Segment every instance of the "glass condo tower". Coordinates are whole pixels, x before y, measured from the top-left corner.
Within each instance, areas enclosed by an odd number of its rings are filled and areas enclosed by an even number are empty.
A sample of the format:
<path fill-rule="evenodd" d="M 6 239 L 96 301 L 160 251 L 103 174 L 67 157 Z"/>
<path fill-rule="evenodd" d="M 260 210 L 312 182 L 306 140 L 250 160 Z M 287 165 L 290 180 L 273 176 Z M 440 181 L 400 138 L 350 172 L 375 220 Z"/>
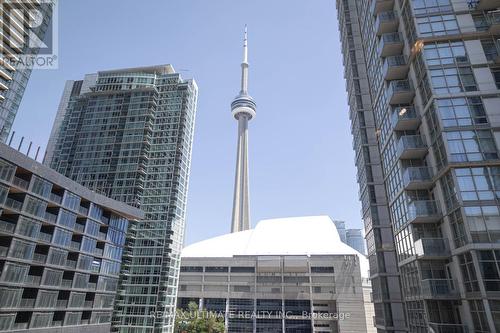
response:
<path fill-rule="evenodd" d="M 338 16 L 357 168 L 375 306 L 375 324 L 379 332 L 500 332 L 500 162 L 498 150 L 500 143 L 500 42 L 499 0 L 460 1 L 444 0 L 337 0 Z"/>
<path fill-rule="evenodd" d="M 91 189 L 102 193 L 112 198 L 140 208 L 145 212 L 145 220 L 130 225 L 125 246 L 118 290 L 112 322 L 112 332 L 172 332 L 180 262 L 180 253 L 183 241 L 189 175 L 197 98 L 197 87 L 194 80 L 185 80 L 169 65 L 148 67 L 105 71 L 87 75 L 80 81 L 68 81 L 64 91 L 49 142 L 45 162 L 59 172 Z"/>

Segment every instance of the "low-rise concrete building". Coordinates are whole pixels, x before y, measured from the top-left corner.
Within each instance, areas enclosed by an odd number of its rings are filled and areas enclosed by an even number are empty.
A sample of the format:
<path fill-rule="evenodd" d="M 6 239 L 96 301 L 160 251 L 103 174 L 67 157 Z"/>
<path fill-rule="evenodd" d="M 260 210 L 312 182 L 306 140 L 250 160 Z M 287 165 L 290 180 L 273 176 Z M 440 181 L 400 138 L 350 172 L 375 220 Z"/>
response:
<path fill-rule="evenodd" d="M 228 332 L 285 332 L 289 333 L 304 332 L 336 332 L 349 333 L 374 332 L 373 325 L 369 325 L 373 318 L 366 318 L 365 312 L 374 313 L 369 297 L 370 285 L 366 284 L 368 275 L 368 263 L 366 257 L 343 243 L 332 220 L 326 216 L 307 217 L 263 220 L 253 229 L 224 235 L 190 245 L 183 250 L 177 307 L 187 309 L 189 302 L 196 302 L 199 306 L 224 317 Z"/>

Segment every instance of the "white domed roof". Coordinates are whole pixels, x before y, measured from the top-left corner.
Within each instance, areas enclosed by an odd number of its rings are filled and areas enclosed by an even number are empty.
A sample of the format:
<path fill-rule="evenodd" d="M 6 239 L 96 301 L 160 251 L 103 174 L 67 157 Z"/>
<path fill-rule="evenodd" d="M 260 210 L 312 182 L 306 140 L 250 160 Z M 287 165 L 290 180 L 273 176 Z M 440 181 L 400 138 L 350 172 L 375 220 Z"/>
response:
<path fill-rule="evenodd" d="M 327 216 L 309 216 L 305 217 L 297 217 L 261 220 L 254 229 L 228 234 L 192 244 L 184 248 L 182 252 L 182 258 L 229 257 L 247 255 L 349 255 L 356 254 L 360 259 L 362 276 L 366 276 L 368 269 L 368 263 L 366 257 L 341 241 L 339 234 L 333 221 Z"/>

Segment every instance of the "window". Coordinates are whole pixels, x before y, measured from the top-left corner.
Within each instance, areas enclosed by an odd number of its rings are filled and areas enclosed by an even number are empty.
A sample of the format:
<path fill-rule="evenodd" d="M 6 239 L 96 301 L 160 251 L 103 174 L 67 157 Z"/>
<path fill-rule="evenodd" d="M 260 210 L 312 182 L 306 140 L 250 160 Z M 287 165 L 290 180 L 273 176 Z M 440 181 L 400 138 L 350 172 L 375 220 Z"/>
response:
<path fill-rule="evenodd" d="M 461 92 L 466 91 L 473 91 L 477 90 L 476 84 L 472 70 L 470 67 L 460 67 L 456 68 L 449 68 L 431 69 L 430 72 L 432 86 L 436 94 L 445 94 Z"/>
<path fill-rule="evenodd" d="M 426 61 L 427 66 L 431 67 L 434 66 L 452 65 L 459 64 L 468 64 L 469 62 L 466 52 L 465 45 L 461 40 L 456 42 L 445 42 L 433 43 L 425 44 L 424 49 L 424 57 Z"/>
<path fill-rule="evenodd" d="M 208 266 L 210 267 L 205 267 L 205 272 L 210 273 L 217 273 L 228 272 L 228 267 L 220 266 Z"/>
<path fill-rule="evenodd" d="M 448 143 L 450 159 L 451 162 L 465 162 L 489 160 L 494 159 L 498 159 L 498 155 L 495 143 L 491 131 L 487 130 L 479 130 L 475 131 L 455 131 L 443 133 Z"/>
<path fill-rule="evenodd" d="M 60 226 L 61 225 L 65 226 L 71 229 L 73 229 L 76 221 L 76 215 L 67 211 L 63 209 L 61 209 L 59 213 L 59 218 L 57 222 Z"/>
<path fill-rule="evenodd" d="M 497 49 L 495 40 L 491 39 L 482 39 L 481 42 L 486 58 L 489 61 L 495 61 L 498 56 L 498 51 Z"/>
<path fill-rule="evenodd" d="M 42 224 L 32 219 L 22 216 L 21 215 L 17 224 L 17 229 L 16 233 L 20 234 L 21 235 L 33 238 L 37 238 Z"/>
<path fill-rule="evenodd" d="M 497 89 L 500 89 L 500 68 L 492 68 L 491 71 L 496 85 Z"/>
<path fill-rule="evenodd" d="M 69 231 L 64 230 L 59 228 L 55 228 L 54 236 L 52 242 L 55 244 L 62 246 L 67 246 L 71 243 L 72 233 Z"/>
<path fill-rule="evenodd" d="M 495 200 L 495 197 L 500 198 L 500 167 L 480 167 L 478 168 L 458 168 L 454 170 L 457 178 L 459 190 L 463 201 L 488 200 Z"/>
<path fill-rule="evenodd" d="M 7 262 L 4 267 L 3 272 L 0 278 L 3 281 L 7 282 L 20 283 L 24 282 L 24 281 L 29 269 L 29 265 L 15 264 L 16 263 Z"/>
<path fill-rule="evenodd" d="M 72 210 L 77 210 L 80 205 L 80 197 L 79 197 L 76 195 L 67 191 L 65 191 L 63 202 L 63 206 Z"/>
<path fill-rule="evenodd" d="M 10 248 L 10 256 L 16 258 L 28 260 L 32 260 L 33 256 L 35 245 L 34 243 L 22 241 L 17 239 L 13 239 Z"/>
<path fill-rule="evenodd" d="M 486 291 L 500 291 L 500 250 L 484 250 L 482 251 L 478 251 L 479 263 L 480 268 L 481 272 L 483 278 Z"/>
<path fill-rule="evenodd" d="M 203 267 L 199 266 L 181 266 L 180 271 L 183 272 L 203 272 Z"/>
<path fill-rule="evenodd" d="M 253 273 L 255 272 L 255 268 L 253 267 L 231 267 L 231 272 L 234 273 Z"/>
<path fill-rule="evenodd" d="M 42 285 L 51 286 L 60 286 L 63 275 L 63 271 L 54 270 L 46 268 L 44 272 L 43 281 L 42 280 Z"/>
<path fill-rule="evenodd" d="M 459 29 L 455 15 L 436 15 L 434 16 L 430 16 L 418 18 L 416 20 L 418 28 L 419 33 L 421 37 L 440 36 L 459 33 Z"/>
<path fill-rule="evenodd" d="M 468 223 L 472 240 L 475 243 L 500 243 L 500 214 L 498 206 L 468 206 L 464 207 L 467 223 Z"/>
<path fill-rule="evenodd" d="M 473 97 L 469 98 L 460 98 L 438 99 L 436 101 L 438 111 L 444 128 L 450 127 L 467 126 L 487 124 L 488 122 L 482 101 L 480 97 Z"/>
<path fill-rule="evenodd" d="M 458 256 L 461 270 L 465 286 L 466 292 L 475 292 L 479 291 L 479 286 L 475 269 L 471 253 L 467 252 Z"/>
<path fill-rule="evenodd" d="M 487 31 L 489 28 L 489 24 L 487 19 L 483 14 L 479 14 L 477 15 L 473 15 L 473 21 L 477 31 Z"/>
<path fill-rule="evenodd" d="M 49 182 L 33 174 L 32 179 L 32 186 L 31 191 L 43 197 L 48 198 L 50 194 L 52 187 L 52 183 Z"/>
<path fill-rule="evenodd" d="M 452 11 L 452 7 L 449 0 L 412 0 L 413 7 L 413 11 L 415 15 L 422 15 L 426 14 L 428 15 L 437 13 L 441 13 L 448 12 Z"/>
<path fill-rule="evenodd" d="M 39 217 L 45 217 L 45 213 L 47 205 L 47 203 L 43 201 L 33 197 L 27 195 L 25 200 L 24 203 L 24 208 L 23 210 L 29 214 Z"/>
<path fill-rule="evenodd" d="M 314 273 L 334 273 L 334 267 L 332 266 L 315 266 L 311 267 L 311 272 Z"/>
<path fill-rule="evenodd" d="M 500 332 L 500 301 L 498 300 L 489 300 L 489 303 L 493 319 L 495 326 L 497 332 Z"/>

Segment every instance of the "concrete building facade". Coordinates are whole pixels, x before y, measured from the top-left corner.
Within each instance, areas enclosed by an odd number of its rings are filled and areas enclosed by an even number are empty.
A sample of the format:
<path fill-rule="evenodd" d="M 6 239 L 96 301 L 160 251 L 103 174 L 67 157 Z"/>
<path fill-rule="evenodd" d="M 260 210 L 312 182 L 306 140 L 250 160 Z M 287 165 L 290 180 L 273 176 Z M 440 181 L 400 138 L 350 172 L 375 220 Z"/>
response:
<path fill-rule="evenodd" d="M 186 309 L 190 302 L 196 302 L 200 307 L 224 317 L 227 332 L 297 333 L 316 332 L 339 332 L 346 333 L 375 332 L 372 318 L 365 319 L 365 311 L 373 314 L 373 306 L 370 300 L 370 287 L 368 277 L 368 262 L 364 256 L 341 242 L 337 229 L 328 216 L 261 220 L 254 229 L 224 235 L 190 245 L 183 250 L 177 307 Z"/>
<path fill-rule="evenodd" d="M 185 80 L 169 65 L 103 71 L 85 76 L 85 80 L 68 82 L 62 97 L 47 151 L 46 164 L 79 183 L 115 199 L 140 208 L 145 212 L 145 218 L 129 227 L 112 327 L 112 332 L 141 333 L 171 332 L 173 328 L 181 249 L 183 242 L 189 177 L 197 98 L 197 87 L 194 80 Z"/>
<path fill-rule="evenodd" d="M 500 141 L 499 120 L 500 116 L 499 21 L 500 0 L 465 1 L 445 0 L 432 1 L 354 0 L 338 0 L 337 5 L 354 146 L 375 306 L 375 321 L 379 332 L 500 332 L 500 247 L 499 154 Z"/>
<path fill-rule="evenodd" d="M 73 333 L 79 332 L 94 333 L 109 332 L 127 226 L 129 221 L 142 218 L 144 214 L 140 210 L 96 193 L 61 175 L 4 144 L 0 145 L 0 331 L 31 332 L 46 333 L 50 332 Z"/>

